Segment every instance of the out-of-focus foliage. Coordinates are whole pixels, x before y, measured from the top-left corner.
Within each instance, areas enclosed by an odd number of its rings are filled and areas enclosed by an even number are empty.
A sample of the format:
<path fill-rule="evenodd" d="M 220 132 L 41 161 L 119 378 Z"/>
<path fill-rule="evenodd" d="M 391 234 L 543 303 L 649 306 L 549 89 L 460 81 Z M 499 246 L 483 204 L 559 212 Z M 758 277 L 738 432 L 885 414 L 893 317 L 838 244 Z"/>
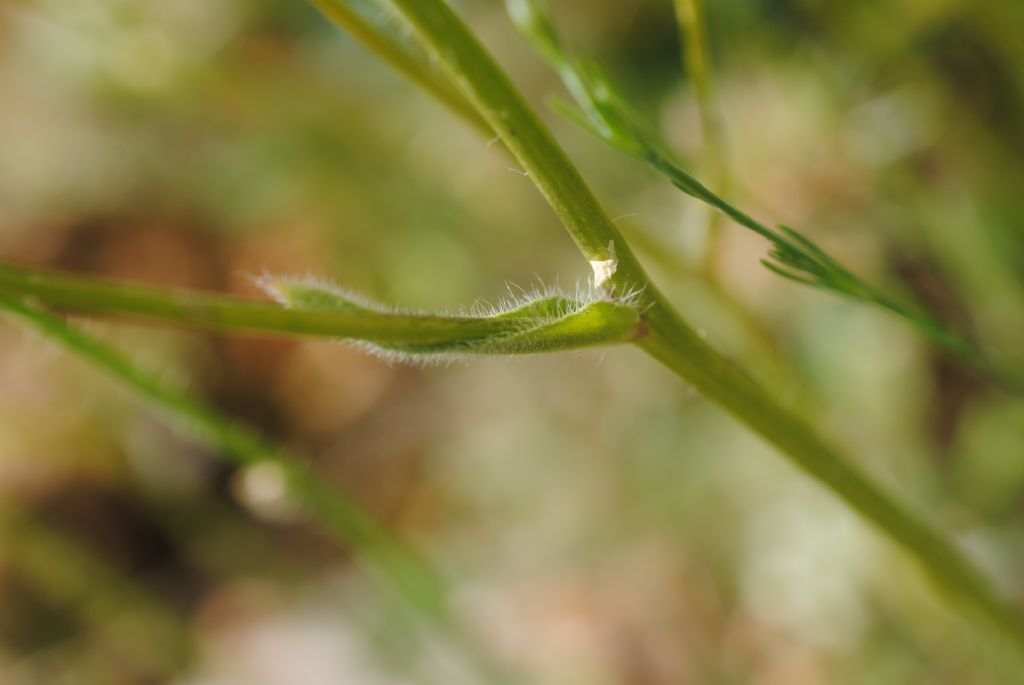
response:
<path fill-rule="evenodd" d="M 1006 677 L 921 589 L 921 577 L 842 508 L 786 467 L 769 450 L 636 352 L 626 348 L 422 369 L 394 366 L 330 343 L 215 336 L 108 323 L 88 327 L 165 377 L 309 459 L 433 559 L 456 588 L 456 603 L 493 651 L 535 683 L 997 683 Z M 534 191 L 499 150 L 362 51 L 303 2 L 255 1 L 8 0 L 0 3 L 0 245 L 4 258 L 155 284 L 255 293 L 246 274 L 323 274 L 384 301 L 432 309 L 501 297 L 539 281 L 573 286 L 588 270 Z M 5 322 L 0 342 L 0 683 L 189 683 L 454 682 L 443 657 L 396 637 L 400 617 L 367 588 L 348 557 L 293 513 L 271 472 L 230 468 L 176 435 L 96 372 Z M 719 2 L 706 3 L 715 84 L 723 111 L 735 200 L 774 222 L 813 228 L 812 238 L 868 279 L 906 291 L 1019 367 L 1024 357 L 1024 11 L 1018 2 Z M 942 357 L 898 320 L 776 279 L 756 265 L 765 246 L 739 228 L 725 227 L 713 269 L 732 307 L 696 271 L 707 221 L 706 210 L 642 168 L 552 117 L 551 124 L 674 300 L 713 342 L 806 412 L 906 499 L 931 512 L 1003 581 L 1011 597 L 1024 593 L 1024 406 Z M 669 0 L 552 0 L 560 28 L 643 104 L 675 151 L 699 170 L 703 147 L 693 87 L 680 68 L 678 37 Z M 526 91 L 539 100 L 558 84 L 509 27 L 499 3 L 477 0 L 458 7 Z"/>

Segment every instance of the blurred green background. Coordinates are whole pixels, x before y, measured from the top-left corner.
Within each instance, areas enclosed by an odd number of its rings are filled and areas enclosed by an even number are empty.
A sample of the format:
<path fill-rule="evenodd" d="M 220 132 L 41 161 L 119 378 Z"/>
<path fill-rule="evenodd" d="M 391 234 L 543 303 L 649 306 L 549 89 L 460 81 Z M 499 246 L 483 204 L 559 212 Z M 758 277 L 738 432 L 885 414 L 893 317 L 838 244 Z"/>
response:
<path fill-rule="evenodd" d="M 778 685 L 1013 682 L 981 635 L 952 615 L 897 552 L 753 436 L 635 349 L 623 348 L 418 368 L 394 366 L 327 342 L 215 335 L 91 320 L 86 327 L 176 384 L 298 453 L 428 555 L 451 581 L 465 622 L 492 654 L 531 683 L 584 685 L 696 683 Z M 296 0 L 0 0 L 0 252 L 4 259 L 149 284 L 258 295 L 246 276 L 263 272 L 322 275 L 380 300 L 413 307 L 454 309 L 545 283 L 573 287 L 589 270 L 533 187 L 498 150 Z M 273 473 L 235 468 L 173 431 L 96 371 L 6 321 L 0 327 L 0 683 L 365 684 L 479 682 L 451 667 L 456 656 L 396 632 L 396 612 L 368 586 L 356 563 L 283 500 Z M 799 227 L 868 279 L 908 293 L 1012 363 L 1024 363 L 1024 9 L 1018 0 L 706 1 L 715 85 L 724 119 L 733 199 L 765 220 Z M 666 182 L 541 107 L 558 82 L 510 29 L 499 2 L 466 0 L 457 7 L 539 108 L 666 292 L 708 339 L 804 413 L 891 489 L 942 524 L 1016 599 L 1024 595 L 1024 405 L 966 372 L 893 317 L 777 278 L 757 264 L 767 247 L 759 238 L 727 225 L 709 275 L 699 267 L 709 215 Z M 552 0 L 558 22 L 575 46 L 602 62 L 699 175 L 706 148 L 670 0 Z M 368 16 L 400 34 L 399 21 L 371 9 Z"/>

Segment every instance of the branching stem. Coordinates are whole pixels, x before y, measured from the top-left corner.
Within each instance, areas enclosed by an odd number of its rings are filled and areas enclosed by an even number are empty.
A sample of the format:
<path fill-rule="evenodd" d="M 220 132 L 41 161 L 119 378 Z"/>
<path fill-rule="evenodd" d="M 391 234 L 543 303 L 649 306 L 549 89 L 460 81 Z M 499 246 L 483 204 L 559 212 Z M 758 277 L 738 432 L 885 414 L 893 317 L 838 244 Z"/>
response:
<path fill-rule="evenodd" d="M 392 0 L 426 47 L 434 52 L 451 77 L 499 135 L 542 192 L 588 261 L 607 260 L 611 241 L 619 264 L 610 282 L 617 288 L 642 291 L 644 316 L 650 332 L 638 345 L 779 449 L 795 465 L 821 483 L 905 549 L 943 590 L 966 603 L 1012 644 L 1024 659 L 1024 626 L 1020 616 L 1000 599 L 989 583 L 960 552 L 920 518 L 883 491 L 812 430 L 804 421 L 779 405 L 747 375 L 701 340 L 698 334 L 684 322 L 651 281 L 568 158 L 522 98 L 503 71 L 443 0 Z"/>

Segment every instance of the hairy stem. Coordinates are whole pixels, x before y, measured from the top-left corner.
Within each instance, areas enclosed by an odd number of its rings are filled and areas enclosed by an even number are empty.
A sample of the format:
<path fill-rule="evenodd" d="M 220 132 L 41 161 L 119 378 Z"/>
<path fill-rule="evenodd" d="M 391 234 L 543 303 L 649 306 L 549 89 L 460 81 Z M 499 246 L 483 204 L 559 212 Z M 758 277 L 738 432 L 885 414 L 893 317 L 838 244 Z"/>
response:
<path fill-rule="evenodd" d="M 433 50 L 453 79 L 514 154 L 555 211 L 585 257 L 593 262 L 617 258 L 617 267 L 609 282 L 616 288 L 642 289 L 644 316 L 650 332 L 638 345 L 779 449 L 795 465 L 821 483 L 905 549 L 943 589 L 968 604 L 1024 656 L 1024 626 L 1019 616 L 1001 601 L 991 587 L 958 550 L 913 513 L 901 506 L 817 435 L 804 421 L 779 405 L 750 378 L 700 339 L 658 291 L 567 157 L 523 99 L 503 71 L 443 0 L 392 0 L 427 48 Z"/>
<path fill-rule="evenodd" d="M 191 291 L 163 290 L 0 263 L 0 291 L 32 296 L 50 306 L 81 312 L 126 315 L 144 320 L 219 330 L 244 331 L 354 339 L 396 346 L 406 345 L 484 353 L 530 353 L 629 341 L 638 335 L 638 323 L 634 307 L 598 300 L 567 317 L 556 327 L 557 319 L 533 318 L 438 316 L 380 312 L 364 308 L 336 309 L 290 309 L 271 303 Z"/>

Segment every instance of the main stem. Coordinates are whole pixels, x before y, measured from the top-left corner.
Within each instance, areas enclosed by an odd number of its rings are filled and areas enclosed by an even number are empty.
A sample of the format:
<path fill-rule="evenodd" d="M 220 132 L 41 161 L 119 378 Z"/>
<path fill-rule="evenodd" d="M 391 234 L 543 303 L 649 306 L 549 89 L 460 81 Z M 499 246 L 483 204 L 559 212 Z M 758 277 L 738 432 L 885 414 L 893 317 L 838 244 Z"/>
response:
<path fill-rule="evenodd" d="M 1024 659 L 1024 623 L 1019 615 L 1001 601 L 987 580 L 953 546 L 916 515 L 900 505 L 821 438 L 803 420 L 779 405 L 743 372 L 699 338 L 655 287 L 576 169 L 497 64 L 443 0 L 391 0 L 429 50 L 433 51 L 455 82 L 512 152 L 552 207 L 586 258 L 593 262 L 618 258 L 617 267 L 607 286 L 619 291 L 641 288 L 648 334 L 638 345 L 776 447 L 794 464 L 834 493 L 901 546 L 917 560 L 938 586 L 972 608 L 1013 645 L 1017 653 Z"/>

